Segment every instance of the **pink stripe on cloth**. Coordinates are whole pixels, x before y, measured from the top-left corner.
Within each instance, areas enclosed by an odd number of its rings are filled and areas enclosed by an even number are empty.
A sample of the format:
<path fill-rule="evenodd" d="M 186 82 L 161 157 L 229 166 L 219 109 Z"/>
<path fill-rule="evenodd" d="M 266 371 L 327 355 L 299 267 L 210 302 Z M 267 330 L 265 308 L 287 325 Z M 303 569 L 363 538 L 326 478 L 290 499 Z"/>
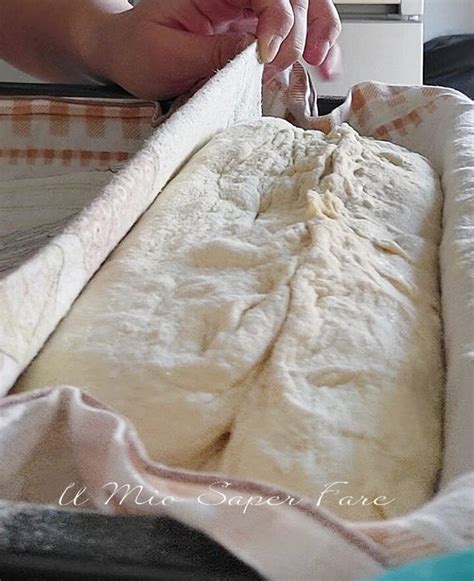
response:
<path fill-rule="evenodd" d="M 63 387 L 36 391 L 0 400 L 0 456 L 4 460 L 0 479 L 0 498 L 8 500 L 60 505 L 75 508 L 70 504 L 76 492 L 83 490 L 78 500 L 82 507 L 109 513 L 169 515 L 205 532 L 271 579 L 308 579 L 313 578 L 345 580 L 376 574 L 384 569 L 385 554 L 373 542 L 307 501 L 294 497 L 296 504 L 283 503 L 271 506 L 263 499 L 286 499 L 290 493 L 265 485 L 216 475 L 170 469 L 150 461 L 135 431 L 125 419 L 76 388 Z M 223 503 L 218 506 L 199 500 L 209 495 L 212 486 L 225 480 L 225 496 L 230 499 L 238 497 L 249 503 L 246 511 L 240 506 Z M 120 486 L 140 487 L 141 500 L 153 498 L 155 505 L 113 495 L 115 488 L 112 482 Z M 263 504 L 252 504 L 260 498 Z"/>

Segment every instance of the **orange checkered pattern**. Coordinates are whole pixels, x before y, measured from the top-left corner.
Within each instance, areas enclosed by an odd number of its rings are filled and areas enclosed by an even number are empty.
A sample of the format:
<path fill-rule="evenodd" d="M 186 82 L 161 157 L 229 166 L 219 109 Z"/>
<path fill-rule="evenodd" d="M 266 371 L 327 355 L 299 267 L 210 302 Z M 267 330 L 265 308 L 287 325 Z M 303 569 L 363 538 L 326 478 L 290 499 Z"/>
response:
<path fill-rule="evenodd" d="M 127 161 L 130 155 L 128 152 L 122 151 L 115 152 L 103 151 L 72 150 L 68 149 L 12 149 L 6 148 L 0 150 L 0 160 L 6 159 L 9 163 L 16 165 L 23 162 L 29 165 L 36 165 L 40 164 L 49 165 L 58 159 L 64 166 L 74 165 L 77 163 L 82 167 L 92 166 L 97 167 L 103 167 Z"/>
<path fill-rule="evenodd" d="M 108 169 L 123 164 L 137 151 L 153 130 L 156 118 L 162 114 L 157 104 L 140 101 L 91 99 L 43 99 L 23 97 L 10 99 L 0 99 L 0 166 L 40 166 L 57 165 L 96 169 Z"/>
<path fill-rule="evenodd" d="M 307 69 L 297 63 L 291 72 L 282 75 L 264 87 L 264 114 L 283 117 L 295 125 L 308 129 L 315 129 L 328 133 L 335 127 L 343 123 L 350 123 L 360 134 L 390 141 L 408 147 L 417 145 L 411 142 L 414 130 L 423 129 L 424 124 L 429 125 L 445 106 L 459 98 L 459 94 L 455 91 L 438 87 L 398 86 L 391 86 L 378 83 L 364 83 L 354 86 L 344 103 L 330 114 L 325 116 L 317 116 L 317 93 Z"/>
<path fill-rule="evenodd" d="M 354 87 L 342 110 L 328 116 L 320 118 L 327 128 L 331 128 L 344 121 L 348 122 L 360 132 L 380 139 L 393 140 L 401 136 L 407 136 L 413 128 L 418 127 L 424 119 L 436 111 L 438 107 L 439 89 L 434 91 L 429 87 L 416 88 L 419 105 L 415 104 L 412 98 L 414 88 L 398 86 L 390 87 L 373 83 L 364 83 Z M 384 110 L 385 116 L 391 118 L 390 122 L 379 125 L 381 106 Z M 319 119 L 314 119 L 312 125 L 318 125 Z"/>
<path fill-rule="evenodd" d="M 410 106 L 413 87 L 390 87 L 389 92 L 386 86 L 369 83 L 356 86 L 351 94 L 352 101 L 351 105 L 353 122 L 362 129 L 368 130 L 376 138 L 389 140 L 401 135 L 405 136 L 421 124 L 424 118 L 434 113 L 438 108 L 439 89 L 434 89 L 430 87 L 417 88 L 418 96 L 423 101 L 418 105 Z M 371 118 L 374 117 L 373 113 L 374 103 L 376 103 L 376 111 L 382 101 L 387 111 L 393 110 L 392 121 L 379 125 L 371 123 Z M 381 118 L 377 113 L 376 117 Z"/>

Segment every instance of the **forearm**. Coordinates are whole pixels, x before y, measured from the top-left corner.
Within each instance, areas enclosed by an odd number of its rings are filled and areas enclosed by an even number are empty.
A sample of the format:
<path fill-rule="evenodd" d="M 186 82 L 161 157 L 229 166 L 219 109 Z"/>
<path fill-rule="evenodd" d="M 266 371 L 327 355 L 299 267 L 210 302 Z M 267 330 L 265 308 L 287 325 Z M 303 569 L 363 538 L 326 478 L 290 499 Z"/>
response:
<path fill-rule="evenodd" d="M 106 31 L 112 15 L 128 10 L 130 6 L 127 0 L 0 0 L 0 57 L 28 73 L 55 82 L 74 82 L 90 77 L 101 77 L 108 55 L 107 36 Z"/>

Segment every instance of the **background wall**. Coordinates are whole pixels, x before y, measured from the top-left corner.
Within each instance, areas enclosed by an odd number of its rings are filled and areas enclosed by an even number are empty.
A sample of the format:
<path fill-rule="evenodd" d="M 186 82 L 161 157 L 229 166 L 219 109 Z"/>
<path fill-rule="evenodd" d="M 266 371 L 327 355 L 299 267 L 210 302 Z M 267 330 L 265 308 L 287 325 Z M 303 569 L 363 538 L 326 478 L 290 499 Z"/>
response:
<path fill-rule="evenodd" d="M 424 33 L 425 41 L 440 36 L 449 34 L 470 33 L 474 33 L 474 0 L 425 0 Z"/>

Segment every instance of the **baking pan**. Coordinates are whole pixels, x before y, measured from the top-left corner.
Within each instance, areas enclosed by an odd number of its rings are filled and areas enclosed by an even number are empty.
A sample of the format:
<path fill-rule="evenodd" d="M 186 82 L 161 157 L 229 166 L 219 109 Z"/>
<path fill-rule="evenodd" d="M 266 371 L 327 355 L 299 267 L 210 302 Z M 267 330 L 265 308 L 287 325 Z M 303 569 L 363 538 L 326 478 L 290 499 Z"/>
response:
<path fill-rule="evenodd" d="M 205 535 L 174 520 L 165 518 L 99 515 L 91 512 L 62 510 L 49 507 L 38 507 L 0 503 L 0 516 L 3 528 L 0 537 L 0 577 L 1 581 L 16 580 L 102 580 L 168 580 L 203 579 L 214 581 L 239 579 L 260 580 L 259 575 Z"/>

